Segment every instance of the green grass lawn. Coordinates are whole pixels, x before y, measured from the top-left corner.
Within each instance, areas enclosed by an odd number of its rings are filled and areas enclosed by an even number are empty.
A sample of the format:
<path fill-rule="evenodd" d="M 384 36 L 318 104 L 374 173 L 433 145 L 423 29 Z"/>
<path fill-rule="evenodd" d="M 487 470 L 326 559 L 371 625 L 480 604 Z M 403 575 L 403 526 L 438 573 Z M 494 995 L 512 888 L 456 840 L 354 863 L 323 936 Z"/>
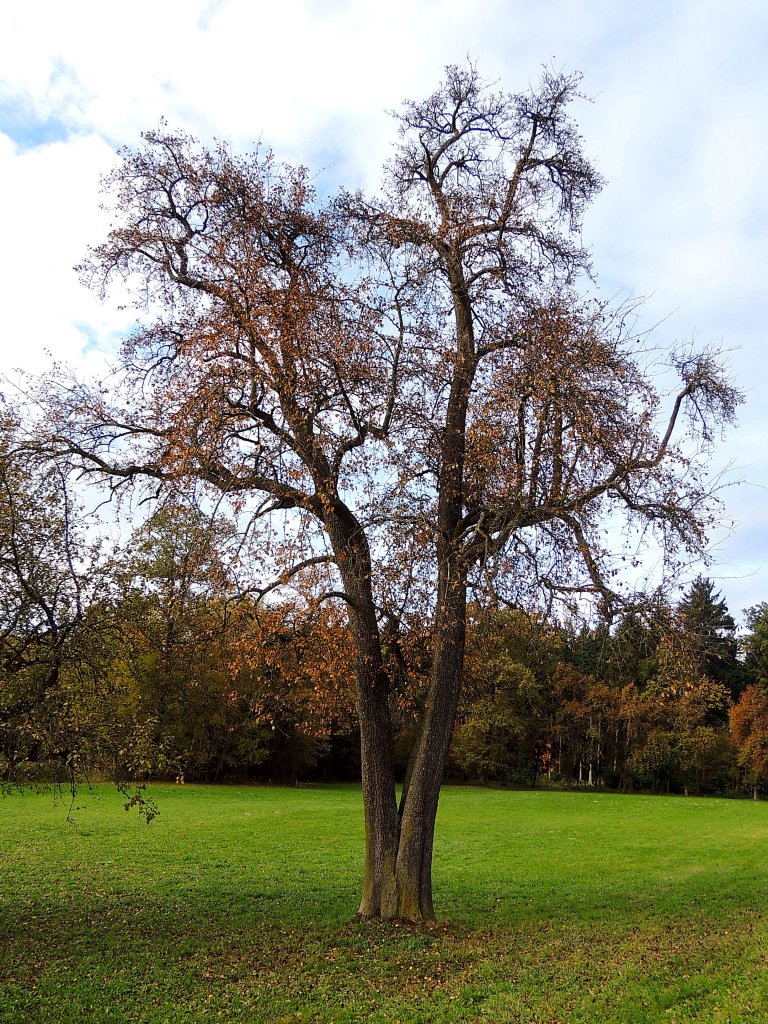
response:
<path fill-rule="evenodd" d="M 0 1021 L 15 1024 L 86 1022 L 397 1022 L 691 1022 L 768 1021 L 768 804 L 722 800 L 446 788 L 441 801 L 434 865 L 436 908 L 444 923 L 431 930 L 354 921 L 361 881 L 362 835 L 360 791 L 354 787 L 260 788 L 154 787 L 161 814 L 150 826 L 122 810 L 119 794 L 105 786 L 78 794 L 71 824 L 66 821 L 67 803 L 54 803 L 51 794 L 12 795 L 0 802 Z"/>

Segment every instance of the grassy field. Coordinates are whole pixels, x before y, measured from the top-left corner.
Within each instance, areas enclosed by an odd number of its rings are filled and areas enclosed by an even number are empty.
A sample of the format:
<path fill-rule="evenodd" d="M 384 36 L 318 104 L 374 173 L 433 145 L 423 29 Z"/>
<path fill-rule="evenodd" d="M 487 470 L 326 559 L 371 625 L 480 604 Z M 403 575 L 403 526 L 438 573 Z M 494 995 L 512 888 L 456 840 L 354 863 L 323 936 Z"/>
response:
<path fill-rule="evenodd" d="M 78 794 L 71 824 L 50 795 L 15 795 L 0 801 L 0 1022 L 12 1024 L 239 1022 L 560 1022 L 731 1022 L 768 1021 L 768 805 L 735 801 L 447 788 L 441 801 L 434 870 L 436 905 L 444 923 L 430 930 L 394 925 L 369 925 L 353 920 L 360 883 L 362 837 L 360 795 L 356 787 L 261 788 L 155 787 L 161 816 L 149 826 L 122 810 L 119 794 L 107 786 Z"/>

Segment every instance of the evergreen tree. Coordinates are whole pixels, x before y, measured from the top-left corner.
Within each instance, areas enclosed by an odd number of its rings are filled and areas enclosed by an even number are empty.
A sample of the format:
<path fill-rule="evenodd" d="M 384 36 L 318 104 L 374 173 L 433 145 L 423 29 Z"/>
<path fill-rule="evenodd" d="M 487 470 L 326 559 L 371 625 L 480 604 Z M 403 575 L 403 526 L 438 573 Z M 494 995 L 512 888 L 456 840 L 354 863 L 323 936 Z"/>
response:
<path fill-rule="evenodd" d="M 720 593 L 716 591 L 713 581 L 699 575 L 676 608 L 690 647 L 697 671 L 711 680 L 723 683 L 735 700 L 744 689 L 745 681 L 743 669 L 737 657 L 736 625 Z"/>
<path fill-rule="evenodd" d="M 756 684 L 762 691 L 768 691 L 768 603 L 762 602 L 745 611 L 745 616 L 750 632 L 744 637 L 742 644 L 745 655 L 743 670 L 747 682 Z"/>

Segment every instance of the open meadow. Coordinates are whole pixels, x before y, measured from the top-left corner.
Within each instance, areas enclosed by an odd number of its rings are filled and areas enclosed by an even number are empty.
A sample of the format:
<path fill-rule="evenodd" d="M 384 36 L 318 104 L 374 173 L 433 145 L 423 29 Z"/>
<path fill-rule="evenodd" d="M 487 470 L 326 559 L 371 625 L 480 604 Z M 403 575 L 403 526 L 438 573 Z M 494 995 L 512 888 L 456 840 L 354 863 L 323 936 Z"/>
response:
<path fill-rule="evenodd" d="M 710 799 L 446 788 L 441 799 L 434 862 L 436 909 L 442 923 L 431 929 L 355 921 L 362 871 L 361 791 L 355 786 L 279 788 L 152 787 L 162 813 L 149 825 L 122 809 L 123 798 L 107 785 L 79 793 L 67 823 L 68 799 L 55 804 L 51 794 L 14 794 L 0 802 L 0 1021 L 9 1024 L 97 1024 L 102 1021 L 181 1024 L 185 1022 L 538 1022 L 735 1022 L 768 1020 L 768 804 Z"/>

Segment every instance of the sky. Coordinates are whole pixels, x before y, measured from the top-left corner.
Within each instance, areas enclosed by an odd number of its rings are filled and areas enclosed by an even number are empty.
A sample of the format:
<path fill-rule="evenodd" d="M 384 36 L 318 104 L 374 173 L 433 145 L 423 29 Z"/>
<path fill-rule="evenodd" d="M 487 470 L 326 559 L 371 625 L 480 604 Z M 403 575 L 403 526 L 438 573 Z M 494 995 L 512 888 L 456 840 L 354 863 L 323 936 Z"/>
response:
<path fill-rule="evenodd" d="M 222 138 L 241 151 L 267 144 L 279 157 L 308 165 L 330 192 L 340 185 L 374 190 L 395 136 L 389 111 L 434 91 L 446 65 L 472 60 L 486 79 L 513 93 L 538 80 L 542 67 L 582 72 L 585 98 L 573 106 L 588 154 L 608 182 L 584 220 L 583 240 L 592 250 L 600 288 L 605 296 L 644 297 L 643 322 L 661 344 L 686 341 L 721 347 L 736 384 L 746 395 L 738 420 L 714 455 L 713 471 L 725 470 L 724 519 L 734 525 L 714 535 L 708 570 L 737 619 L 743 609 L 768 598 L 768 427 L 765 329 L 768 253 L 768 0 L 642 0 L 634 5 L 610 0 L 394 0 L 280 0 L 135 0 L 129 5 L 107 0 L 30 0 L 0 5 L 0 179 L 3 210 L 0 225 L 0 372 L 12 381 L 0 387 L 9 397 L 21 371 L 42 372 L 54 358 L 96 374 L 134 318 L 81 287 L 73 268 L 108 229 L 109 215 L 100 208 L 99 180 L 115 163 L 115 151 L 165 120 L 207 142 Z"/>

